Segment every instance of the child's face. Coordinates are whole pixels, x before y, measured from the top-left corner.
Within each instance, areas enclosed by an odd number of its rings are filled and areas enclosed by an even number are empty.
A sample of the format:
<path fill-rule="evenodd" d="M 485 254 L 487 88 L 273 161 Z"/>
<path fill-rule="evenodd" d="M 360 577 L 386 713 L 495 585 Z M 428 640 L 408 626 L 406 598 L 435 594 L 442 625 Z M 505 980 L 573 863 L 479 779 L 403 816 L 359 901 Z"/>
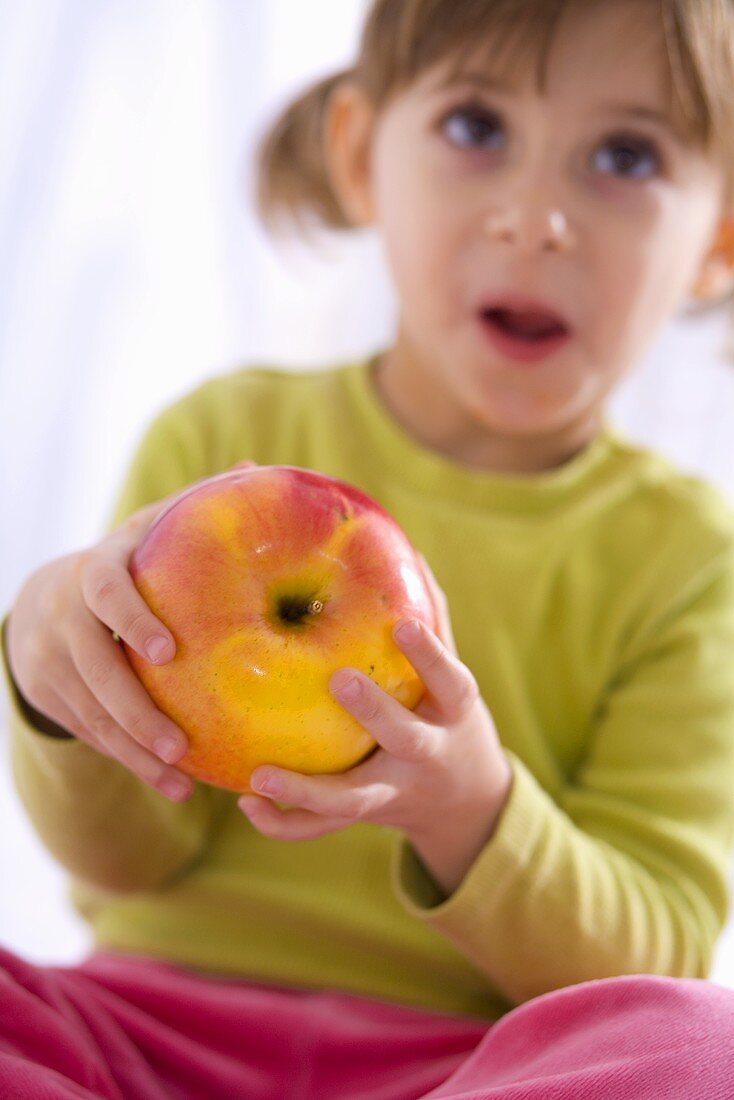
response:
<path fill-rule="evenodd" d="M 546 97 L 536 95 L 531 70 L 512 73 L 512 89 L 467 87 L 433 92 L 447 65 L 426 74 L 379 115 L 363 177 L 355 160 L 343 194 L 357 217 L 380 228 L 401 308 L 400 331 L 395 353 L 416 378 L 430 376 L 434 389 L 488 429 L 523 436 L 562 431 L 571 424 L 596 424 L 604 396 L 641 356 L 662 325 L 687 298 L 718 228 L 723 211 L 724 169 L 695 148 L 681 143 L 666 125 L 611 109 L 611 104 L 626 104 L 669 116 L 670 102 L 662 32 L 651 5 L 634 0 L 615 0 L 610 4 L 584 6 L 561 26 L 551 49 Z M 477 304 L 504 292 L 519 293 L 551 304 L 573 327 L 573 339 L 549 358 L 530 367 L 508 360 L 488 343 L 478 320 Z M 357 133 L 359 109 L 353 102 L 352 122 Z"/>

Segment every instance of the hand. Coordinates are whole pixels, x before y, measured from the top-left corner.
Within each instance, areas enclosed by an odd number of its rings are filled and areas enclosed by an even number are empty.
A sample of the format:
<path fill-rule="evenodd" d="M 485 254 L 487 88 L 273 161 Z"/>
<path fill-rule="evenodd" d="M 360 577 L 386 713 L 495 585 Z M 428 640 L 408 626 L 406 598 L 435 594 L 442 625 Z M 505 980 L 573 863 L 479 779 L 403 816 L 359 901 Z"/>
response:
<path fill-rule="evenodd" d="M 398 630 L 410 620 L 399 620 L 392 636 L 425 684 L 426 694 L 412 712 L 354 669 L 340 669 L 330 678 L 329 690 L 378 742 L 379 748 L 368 760 L 339 775 L 305 775 L 268 766 L 256 768 L 250 780 L 259 795 L 243 795 L 238 804 L 258 831 L 269 837 L 287 840 L 312 839 L 344 828 L 358 820 L 402 829 L 436 879 L 449 891 L 454 889 L 489 838 L 509 793 L 512 773 L 489 712 L 480 695 L 474 676 L 457 656 L 446 599 L 424 559 L 420 559 L 438 611 L 439 637 L 420 623 L 416 637 L 403 639 Z M 351 680 L 359 690 L 355 698 L 348 697 L 347 686 Z M 281 811 L 273 799 L 295 808 Z"/>
<path fill-rule="evenodd" d="M 184 801 L 193 791 L 192 779 L 173 766 L 189 747 L 184 732 L 156 707 L 127 660 L 123 649 L 113 640 L 113 632 L 151 663 L 163 664 L 175 657 L 175 641 L 166 626 L 154 615 L 135 587 L 128 566 L 132 553 L 157 516 L 179 493 L 174 493 L 135 512 L 123 524 L 91 548 L 54 560 L 33 573 L 22 587 L 7 621 L 6 643 L 10 672 L 24 702 L 37 713 L 43 729 L 63 738 L 65 731 L 76 736 L 101 754 L 119 761 L 148 785 L 173 801 Z M 256 465 L 247 461 L 236 466 Z"/>

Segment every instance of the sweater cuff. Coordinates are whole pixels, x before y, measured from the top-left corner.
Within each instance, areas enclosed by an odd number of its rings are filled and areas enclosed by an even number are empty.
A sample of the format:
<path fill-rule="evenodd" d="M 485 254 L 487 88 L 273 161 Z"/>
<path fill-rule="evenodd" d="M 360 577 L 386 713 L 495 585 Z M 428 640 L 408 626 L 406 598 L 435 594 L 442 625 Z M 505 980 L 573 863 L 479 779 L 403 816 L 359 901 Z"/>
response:
<path fill-rule="evenodd" d="M 392 888 L 403 908 L 409 913 L 442 932 L 452 932 L 454 940 L 462 927 L 476 928 L 477 921 L 486 922 L 494 898 L 499 899 L 525 871 L 531 860 L 546 817 L 539 803 L 551 801 L 521 760 L 505 749 L 513 773 L 512 789 L 493 834 L 454 892 L 448 898 L 424 866 L 412 845 L 404 836 L 400 836 L 393 850 L 391 869 Z"/>

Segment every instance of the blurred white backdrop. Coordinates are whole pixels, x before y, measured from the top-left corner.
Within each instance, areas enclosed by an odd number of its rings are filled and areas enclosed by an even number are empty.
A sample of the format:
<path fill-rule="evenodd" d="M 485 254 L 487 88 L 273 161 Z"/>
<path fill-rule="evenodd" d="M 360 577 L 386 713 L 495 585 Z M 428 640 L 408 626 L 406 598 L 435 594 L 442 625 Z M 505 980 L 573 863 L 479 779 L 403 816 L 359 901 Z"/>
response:
<path fill-rule="evenodd" d="M 0 610 L 4 615 L 25 577 L 44 562 L 96 540 L 140 433 L 160 408 L 213 373 L 250 362 L 275 362 L 295 369 L 346 360 L 386 345 L 394 328 L 395 301 L 379 243 L 368 230 L 349 237 L 324 233 L 320 252 L 299 244 L 277 246 L 260 230 L 251 203 L 251 154 L 262 130 L 280 107 L 305 85 L 352 62 L 368 0 L 106 0 L 0 0 L 0 515 Z M 734 500 L 734 363 L 725 359 L 727 316 L 673 321 L 611 404 L 612 419 L 629 437 L 661 451 L 684 469 L 709 478 Z M 6 724 L 0 723 L 0 944 L 35 962 L 74 962 L 85 954 L 91 939 L 66 899 L 67 877 L 43 850 L 25 817 L 10 779 Z M 734 918 L 719 945 L 713 978 L 734 989 Z"/>

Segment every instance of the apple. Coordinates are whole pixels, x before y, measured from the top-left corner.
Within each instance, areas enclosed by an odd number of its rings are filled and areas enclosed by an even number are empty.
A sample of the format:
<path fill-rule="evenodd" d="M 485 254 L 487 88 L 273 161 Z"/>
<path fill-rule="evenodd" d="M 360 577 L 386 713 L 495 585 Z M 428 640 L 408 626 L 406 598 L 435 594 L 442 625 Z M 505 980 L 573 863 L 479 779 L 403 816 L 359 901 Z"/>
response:
<path fill-rule="evenodd" d="M 176 722 L 189 738 L 189 749 L 176 767 L 210 785 L 240 792 L 248 790 L 251 771 L 265 763 L 308 774 L 344 772 L 375 750 L 376 741 L 328 691 L 329 678 L 339 667 L 355 667 L 410 710 L 424 696 L 424 684 L 392 638 L 392 627 L 403 615 L 418 618 L 437 633 L 436 610 L 416 551 L 397 522 L 375 501 L 350 484 L 316 471 L 285 465 L 247 465 L 201 480 L 178 494 L 156 518 L 130 558 L 129 569 L 137 589 L 176 640 L 176 656 L 165 665 L 153 665 L 123 643 L 128 660 L 158 708 Z"/>

